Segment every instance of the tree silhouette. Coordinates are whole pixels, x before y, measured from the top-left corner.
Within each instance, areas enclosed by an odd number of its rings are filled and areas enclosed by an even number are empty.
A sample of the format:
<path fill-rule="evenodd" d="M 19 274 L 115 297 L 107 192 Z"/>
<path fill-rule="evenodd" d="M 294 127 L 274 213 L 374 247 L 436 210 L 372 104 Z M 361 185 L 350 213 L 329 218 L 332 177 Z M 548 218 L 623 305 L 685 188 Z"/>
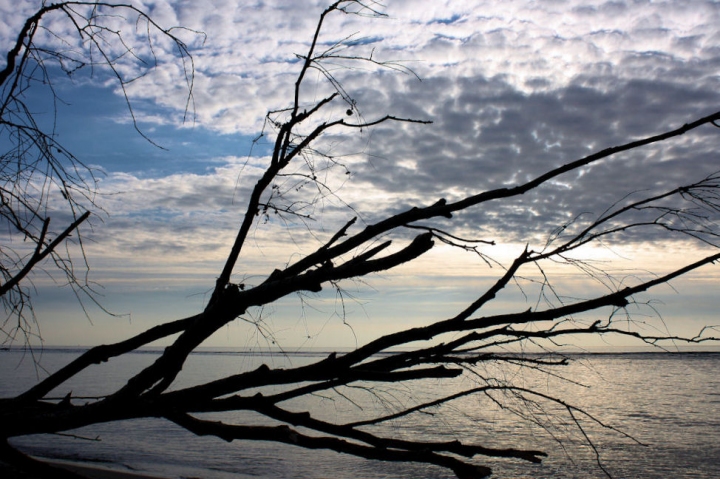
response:
<path fill-rule="evenodd" d="M 53 270 L 62 274 L 56 281 L 69 285 L 78 299 L 89 299 L 97 304 L 92 286 L 87 277 L 87 264 L 79 228 L 99 207 L 96 202 L 97 186 L 96 172 L 58 141 L 55 120 L 47 125 L 27 102 L 27 89 L 47 88 L 55 105 L 62 101 L 55 92 L 54 79 L 59 75 L 72 77 L 84 70 L 103 70 L 108 72 L 122 90 L 136 130 L 144 136 L 136 123 L 132 105 L 126 93 L 126 86 L 136 79 L 123 72 L 128 63 L 135 63 L 147 70 L 157 66 L 152 43 L 158 36 L 169 39 L 175 47 L 182 62 L 191 106 L 194 69 L 187 47 L 175 34 L 177 28 L 163 29 L 141 10 L 128 5 L 81 1 L 46 4 L 26 20 L 7 56 L 7 63 L 0 73 L 0 139 L 3 145 L 0 154 L 0 216 L 3 222 L 2 247 L 0 251 L 1 297 L 7 316 L 0 328 L 1 344 L 10 344 L 20 340 L 28 344 L 39 333 L 31 302 L 31 275 L 39 270 L 51 275 Z M 145 41 L 151 54 L 141 59 L 117 29 L 118 14 L 133 15 L 138 41 Z M 45 27 L 41 21 L 53 14 L 67 20 L 71 33 L 64 36 Z M 56 209 L 66 227 L 58 231 L 51 230 L 47 210 Z M 52 261 L 53 268 L 44 268 L 46 257 Z M 60 47 L 53 48 L 52 39 L 59 41 Z"/>
<path fill-rule="evenodd" d="M 690 122 L 666 132 L 606 148 L 510 186 L 470 193 L 457 199 L 435 198 L 368 224 L 348 215 L 346 223 L 322 238 L 317 248 L 288 264 L 281 263 L 255 285 L 233 280 L 251 231 L 263 219 L 275 216 L 311 219 L 307 207 L 334 193 L 320 178 L 318 171 L 345 169 L 339 160 L 315 146 L 329 132 L 365 130 L 380 124 L 427 124 L 426 119 L 366 115 L 328 66 L 361 62 L 411 73 L 400 64 L 352 54 L 343 41 L 326 47 L 319 39 L 327 16 L 339 14 L 383 15 L 373 1 L 343 0 L 331 4 L 321 15 L 307 52 L 302 56 L 293 95 L 287 108 L 268 113 L 264 135 L 274 136 L 271 158 L 250 194 L 232 246 L 203 312 L 163 324 L 123 341 L 94 348 L 18 396 L 0 401 L 3 443 L 0 459 L 28 467 L 45 468 L 7 443 L 14 436 L 67 431 L 92 424 L 142 418 L 163 418 L 197 435 L 233 440 L 274 441 L 311 449 L 322 448 L 373 460 L 430 463 L 453 471 L 458 478 L 489 477 L 492 472 L 482 458 L 497 457 L 539 463 L 548 451 L 466 442 L 397 438 L 378 431 L 375 426 L 407 420 L 471 395 L 480 395 L 533 421 L 530 413 L 523 416 L 523 404 L 557 405 L 589 441 L 580 418 L 605 425 L 567 400 L 513 381 L 512 376 L 483 374 L 480 367 L 490 365 L 497 369 L 520 367 L 551 375 L 570 360 L 549 347 L 570 337 L 620 335 L 658 346 L 666 341 L 704 342 L 718 339 L 704 334 L 689 338 L 647 333 L 628 315 L 634 296 L 720 259 L 720 253 L 713 253 L 666 274 L 626 284 L 573 254 L 596 243 L 611 244 L 638 230 L 656 230 L 658 235 L 679 235 L 714 246 L 719 234 L 713 222 L 719 209 L 720 176 L 716 174 L 657 193 L 623 197 L 589 220 L 587 215 L 561 224 L 541 249 L 524 248 L 509 264 L 502 265 L 494 283 L 451 317 L 381 336 L 346 353 L 334 353 L 316 363 L 284 369 L 263 366 L 191 387 L 170 389 L 190 354 L 220 328 L 245 316 L 253 308 L 269 305 L 289 295 L 335 289 L 341 293 L 344 282 L 387 271 L 424 256 L 438 244 L 449 245 L 492 261 L 477 248 L 488 241 L 459 237 L 453 223 L 461 212 L 493 207 L 557 179 L 625 152 L 668 140 L 699 128 L 717 126 L 720 112 Z M 373 391 L 399 382 L 412 387 L 429 379 L 441 379 L 453 385 L 435 397 L 403 405 L 391 412 L 369 411 L 365 419 L 333 422 L 308 411 L 298 411 L 287 405 L 320 394 L 342 394 L 343 387 Z M 107 362 L 112 367 L 112 359 L 171 335 L 178 335 L 153 364 L 131 377 L 115 393 L 82 403 L 69 395 L 61 400 L 49 398 L 50 392 L 90 366 Z M 571 264 L 601 283 L 607 291 L 589 298 L 569 299 L 556 294 L 546 265 Z M 533 307 L 486 314 L 486 310 L 500 292 L 530 277 L 534 270 L 542 301 Z M 11 56 L 24 58 L 28 70 L 33 51 L 32 34 L 42 16 L 56 9 L 76 19 L 75 6 L 95 5 L 79 1 L 47 6 L 28 21 Z M 269 426 L 207 420 L 202 412 L 252 411 L 272 420 Z M 332 91 L 318 101 L 308 102 L 303 87 L 310 70 L 320 71 Z M 39 255 L 55 248 L 45 237 L 43 222 L 32 212 L 34 231 L 26 223 L 10 222 L 34 240 Z M 184 61 L 188 58 L 185 45 L 140 12 L 125 6 L 175 42 Z M 72 205 L 71 177 L 53 177 Z M 46 151 L 55 148 L 52 136 L 29 133 L 44 140 L 43 161 L 50 161 Z M 111 31 L 77 28 L 97 46 L 97 36 Z M 343 114 L 333 118 L 328 108 L 339 104 Z M 15 111 L 24 111 L 16 94 L 8 104 L 15 102 Z M 88 216 L 82 215 L 66 231 L 71 232 Z M 68 151 L 60 150 L 67 161 L 78 162 Z M 32 268 L 38 262 L 33 255 L 25 264 Z M 530 346 L 537 347 L 544 354 L 531 354 Z M 93 16 L 81 16 L 94 28 Z M 31 197 L 26 190 L 13 198 Z"/>

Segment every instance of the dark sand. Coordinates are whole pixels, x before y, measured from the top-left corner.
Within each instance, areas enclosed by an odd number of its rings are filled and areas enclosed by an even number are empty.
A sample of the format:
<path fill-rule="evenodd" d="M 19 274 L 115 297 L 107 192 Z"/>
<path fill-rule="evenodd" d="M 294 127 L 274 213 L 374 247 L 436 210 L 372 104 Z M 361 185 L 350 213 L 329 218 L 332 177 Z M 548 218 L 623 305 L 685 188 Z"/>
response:
<path fill-rule="evenodd" d="M 42 459 L 49 464 L 66 469 L 88 479 L 161 479 L 159 477 L 107 468 L 95 464 L 66 461 L 47 460 Z M 50 479 L 43 477 L 39 477 L 22 472 L 4 463 L 0 462 L 0 476 L 4 479 Z"/>

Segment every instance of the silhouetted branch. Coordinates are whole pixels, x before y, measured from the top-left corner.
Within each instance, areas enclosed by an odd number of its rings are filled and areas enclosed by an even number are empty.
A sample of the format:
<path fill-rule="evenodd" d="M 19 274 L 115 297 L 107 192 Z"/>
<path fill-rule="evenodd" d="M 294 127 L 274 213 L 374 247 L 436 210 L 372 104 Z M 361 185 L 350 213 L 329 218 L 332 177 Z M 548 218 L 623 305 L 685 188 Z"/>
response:
<path fill-rule="evenodd" d="M 3 344 L 13 344 L 19 335 L 32 348 L 32 338 L 38 334 L 31 302 L 30 277 L 45 259 L 51 259 L 85 309 L 83 300 L 88 298 L 99 306 L 91 283 L 78 272 L 81 265 L 89 272 L 79 225 L 87 219 L 86 211 L 102 212 L 95 200 L 97 183 L 94 171 L 60 143 L 55 128 L 55 119 L 49 127 L 36 120 L 36 112 L 26 104 L 29 89 L 47 88 L 54 102 L 58 101 L 54 83 L 54 68 L 71 77 L 83 69 L 102 70 L 112 76 L 123 95 L 135 128 L 144 138 L 154 144 L 139 128 L 126 86 L 139 77 L 126 77 L 125 67 L 133 61 L 146 71 L 159 65 L 152 35 L 160 35 L 170 40 L 182 64 L 184 81 L 188 89 L 185 117 L 193 102 L 194 65 L 187 46 L 175 33 L 178 27 L 164 29 L 143 11 L 133 5 L 86 1 L 68 1 L 49 4 L 43 1 L 40 8 L 25 21 L 7 54 L 6 66 L 0 71 L 0 136 L 6 146 L 0 156 L 0 219 L 8 238 L 0 249 L 0 274 L 4 282 L 0 294 L 8 317 L 0 327 Z M 151 59 L 140 58 L 120 31 L 112 28 L 109 23 L 124 16 L 139 29 L 143 24 Z M 56 233 L 49 230 L 47 221 L 49 205 L 61 205 L 58 213 L 72 216 L 71 227 Z M 66 22 L 69 33 L 56 32 L 45 26 L 48 17 Z M 60 251 L 59 243 L 68 239 L 73 231 L 75 247 Z M 44 244 L 48 235 L 56 235 L 52 245 Z"/>
<path fill-rule="evenodd" d="M 146 418 L 164 418 L 199 436 L 210 435 L 227 440 L 260 440 L 290 444 L 310 449 L 328 449 L 369 459 L 434 464 L 454 472 L 459 479 L 489 477 L 491 468 L 473 463 L 477 456 L 506 458 L 539 463 L 547 451 L 479 445 L 471 441 L 438 441 L 425 437 L 401 439 L 379 431 L 391 421 L 404 421 L 456 407 L 460 399 L 476 395 L 547 431 L 549 423 L 536 412 L 550 406 L 560 410 L 566 423 L 576 428 L 599 460 L 599 452 L 583 421 L 623 434 L 615 427 L 552 393 L 543 392 L 483 367 L 514 368 L 572 382 L 555 371 L 569 363 L 569 358 L 558 354 L 532 356 L 526 347 L 537 344 L 546 352 L 565 338 L 611 335 L 629 337 L 654 346 L 673 340 L 692 344 L 720 340 L 709 326 L 693 337 L 644 333 L 631 319 L 620 329 L 615 316 L 637 302 L 635 296 L 720 260 L 716 219 L 720 209 L 720 176 L 714 173 L 701 181 L 655 193 L 628 195 L 605 209 L 599 216 L 580 214 L 555 229 L 540 252 L 527 245 L 508 265 L 488 258 L 478 245 L 496 245 L 495 241 L 471 239 L 473 233 L 455 233 L 455 213 L 491 207 L 493 202 L 518 197 L 559 177 L 625 152 L 668 140 L 720 120 L 720 111 L 672 130 L 602 150 L 508 187 L 468 193 L 450 202 L 444 198 L 381 217 L 379 221 L 355 229 L 358 216 L 321 234 L 314 230 L 315 249 L 288 262 L 284 257 L 253 286 L 232 282 L 250 232 L 268 214 L 314 220 L 316 214 L 305 209 L 333 193 L 331 183 L 318 180 L 317 169 L 348 168 L 315 145 L 331 132 L 355 132 L 388 123 L 426 124 L 430 122 L 381 113 L 368 120 L 358 114 L 358 105 L 336 75 L 323 65 L 326 61 L 367 62 L 372 66 L 411 72 L 396 62 L 351 53 L 347 40 L 325 42 L 320 36 L 330 13 L 383 15 L 374 1 L 343 0 L 333 3 L 321 15 L 300 67 L 286 107 L 268 112 L 263 129 L 274 129 L 273 151 L 250 194 L 228 254 L 206 307 L 199 314 L 156 326 L 125 341 L 93 348 L 17 397 L 0 399 L 1 439 L 32 434 L 56 433 L 97 423 Z M 259 367 L 187 387 L 172 389 L 190 354 L 225 325 L 291 295 L 320 292 L 329 286 L 339 292 L 346 282 L 389 271 L 420 258 L 433 249 L 436 241 L 480 255 L 488 264 L 500 266 L 496 279 L 450 317 L 383 335 L 348 352 L 335 353 L 308 365 L 284 368 Z M 663 274 L 623 282 L 596 265 L 569 255 L 647 227 L 667 236 L 697 241 L 714 252 Z M 126 379 L 125 385 L 105 396 L 77 398 L 70 394 L 49 399 L 48 394 L 93 364 L 100 364 L 171 335 L 177 335 L 150 366 Z M 104 34 L 117 39 L 117 31 L 90 28 L 95 10 L 88 17 L 72 9 L 81 6 L 124 8 L 103 3 L 67 2 L 47 7 L 27 21 L 11 53 L 14 69 L 0 71 L 0 84 L 13 77 L 15 91 L 24 80 L 12 76 L 19 62 L 28 62 L 34 32 L 42 15 L 60 9 L 73 20 L 78 34 L 94 46 L 123 88 L 127 81 L 114 66 L 117 60 L 100 46 Z M 30 220 L 12 208 L 0 212 L 7 222 L 32 237 L 35 246 L 25 262 L 15 261 L 17 280 L 3 284 L 1 294 L 11 290 L 89 216 L 86 212 L 49 243 L 47 221 L 32 209 L 32 202 L 12 188 L 0 188 L 1 205 L 11 203 L 28 207 Z M 565 298 L 552 282 L 554 263 L 570 264 L 601 284 L 603 294 L 589 291 L 586 298 Z M 332 421 L 297 407 L 301 400 L 320 396 L 345 401 L 362 411 L 362 416 Z M 393 402 L 392 408 L 363 410 L 352 394 L 360 393 L 382 402 L 382 392 L 402 384 L 410 391 L 420 391 L 429 380 L 449 385 Z M 537 304 L 496 310 L 487 306 L 510 286 L 529 283 L 539 291 Z M 275 425 L 250 425 L 208 421 L 194 415 L 236 411 L 256 412 Z M 323 74 L 333 92 L 307 102 L 304 87 L 310 68 Z M 33 121 L 18 126 L 44 158 L 55 139 L 38 133 Z M 174 42 L 183 61 L 189 58 L 187 46 L 133 7 L 126 7 Z M 82 182 L 82 175 L 65 180 L 63 169 L 53 163 L 63 195 Z M 287 186 L 277 186 L 278 179 L 294 185 L 315 185 L 315 192 L 288 196 Z M 14 457 L 16 451 L 4 442 L 0 457 Z M 184 75 L 191 93 L 193 68 L 191 62 Z M 345 116 L 330 109 L 340 103 Z M 317 154 L 327 163 L 316 169 Z M 42 52 L 59 62 L 66 57 Z M 132 48 L 123 43 L 123 51 L 132 54 Z M 410 238 L 408 230 L 422 233 Z"/>

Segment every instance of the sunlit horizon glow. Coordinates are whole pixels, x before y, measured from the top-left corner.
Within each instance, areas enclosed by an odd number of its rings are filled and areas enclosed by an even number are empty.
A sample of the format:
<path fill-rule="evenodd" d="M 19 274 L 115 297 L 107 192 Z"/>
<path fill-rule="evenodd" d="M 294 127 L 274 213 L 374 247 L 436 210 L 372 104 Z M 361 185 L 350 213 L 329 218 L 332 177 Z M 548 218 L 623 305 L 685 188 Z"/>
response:
<path fill-rule="evenodd" d="M 337 15 L 329 17 L 321 41 L 325 47 L 351 36 L 356 53 L 399 62 L 418 75 L 366 66 L 334 70 L 366 119 L 389 114 L 433 121 L 432 125 L 387 124 L 364 132 L 336 131 L 318 143 L 343 163 L 322 177 L 334 192 L 307 211 L 316 219 L 306 225 L 295 219 L 261 218 L 245 248 L 233 280 L 253 285 L 275 269 L 316 248 L 356 213 L 361 217 L 356 228 L 403 209 L 527 181 L 549 169 L 598 150 L 682 125 L 719 109 L 720 5 L 712 1 L 635 3 L 570 0 L 562 2 L 392 0 L 385 9 L 387 19 Z M 54 86 L 64 103 L 58 105 L 58 137 L 77 157 L 99 171 L 99 203 L 105 210 L 84 233 L 91 280 L 98 283 L 99 303 L 118 316 L 110 316 L 88 303 L 89 321 L 69 291 L 38 275 L 35 309 L 45 345 L 88 346 L 122 340 L 151 326 L 201 311 L 232 243 L 249 191 L 263 169 L 273 136 L 252 146 L 267 111 L 288 106 L 299 67 L 295 54 L 304 53 L 325 1 L 258 2 L 200 1 L 132 1 L 162 25 L 188 27 L 181 34 L 195 60 L 194 105 L 183 123 L 186 101 L 180 66 L 167 45 L 157 45 L 158 69 L 132 83 L 127 90 L 142 132 L 167 150 L 157 149 L 135 132 L 118 88 L 100 70 L 92 76 L 81 71 L 72 79 L 58 77 Z M 349 285 L 343 298 L 331 290 L 304 298 L 289 298 L 251 315 L 263 318 L 271 336 L 263 337 L 243 320 L 222 329 L 205 346 L 354 347 L 381 334 L 453 316 L 482 291 L 524 247 L 539 250 L 555 229 L 577 218 L 588 221 L 633 191 L 660 191 L 699 180 L 718 170 L 718 133 L 709 126 L 667 143 L 624 154 L 562 177 L 519 199 L 491 204 L 457 215 L 457 234 L 498 243 L 479 248 L 489 259 L 441 246 L 414 264 Z M 659 237 L 644 230 L 574 255 L 614 272 L 617 279 L 630 283 L 702 258 L 709 249 L 686 238 Z M 640 302 L 659 299 L 629 311 L 676 334 L 693 336 L 705 325 L 720 324 L 716 316 L 718 273 L 712 265 L 639 298 Z M 0 0 L 0 46 L 7 51 L 22 23 L 42 2 Z M 605 288 L 569 266 L 549 266 L 559 292 L 567 298 L 589 297 Z M 537 293 L 530 284 L 510 287 L 482 315 L 538 307 Z M 28 101 L 47 122 L 51 121 L 46 93 L 27 91 Z M 319 74 L 302 94 L 309 106 L 329 89 Z M 609 343 L 576 341 L 577 346 L 592 348 L 627 344 L 605 337 Z M 338 102 L 319 121 L 343 115 L 347 106 Z M 52 20 L 47 26 L 64 31 L 68 26 Z M 400 245 L 410 233 L 402 232 L 392 238 Z"/>

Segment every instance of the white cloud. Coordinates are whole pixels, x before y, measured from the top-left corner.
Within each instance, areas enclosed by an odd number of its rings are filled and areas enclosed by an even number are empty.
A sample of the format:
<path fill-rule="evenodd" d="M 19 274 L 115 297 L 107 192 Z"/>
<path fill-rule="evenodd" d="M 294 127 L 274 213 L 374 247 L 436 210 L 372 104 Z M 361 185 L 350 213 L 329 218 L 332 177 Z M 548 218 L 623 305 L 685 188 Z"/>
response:
<path fill-rule="evenodd" d="M 376 48 L 375 58 L 405 60 L 425 78 L 442 76 L 487 79 L 500 75 L 508 84 L 522 92 L 555 91 L 575 82 L 578 78 L 602 72 L 617 81 L 641 78 L 645 80 L 662 79 L 690 65 L 699 70 L 708 62 L 700 80 L 718 76 L 709 64 L 717 56 L 718 40 L 716 31 L 720 10 L 715 2 L 670 2 L 636 3 L 579 1 L 556 3 L 466 1 L 429 2 L 408 0 L 389 3 L 385 19 L 370 19 L 337 14 L 328 17 L 320 42 L 336 42 L 352 34 L 378 39 L 365 49 Z M 201 36 L 175 31 L 191 45 L 197 68 L 196 101 L 200 124 L 226 132 L 257 133 L 267 109 L 285 107 L 291 98 L 292 84 L 299 67 L 294 54 L 304 54 L 324 2 L 306 0 L 291 3 L 229 1 L 136 3 L 164 26 L 182 26 L 208 34 L 204 45 Z M 173 52 L 170 44 L 155 37 L 153 46 L 162 66 L 130 87 L 131 95 L 181 110 L 185 107 L 181 67 L 171 60 Z M 10 35 L 8 24 L 18 25 L 24 14 L 15 13 L 4 18 L 0 39 L 6 44 Z M 148 44 L 134 41 L 133 46 L 144 58 L 149 56 Z M 308 91 L 308 102 L 315 97 Z"/>
<path fill-rule="evenodd" d="M 720 6 L 715 2 L 614 2 L 440 1 L 400 0 L 387 3 L 388 18 L 371 19 L 339 14 L 329 17 L 321 41 L 324 47 L 357 32 L 356 51 L 381 59 L 402 60 L 424 79 L 373 68 L 335 71 L 368 120 L 387 113 L 435 121 L 431 126 L 389 124 L 359 133 L 328 135 L 323 144 L 347 166 L 350 176 L 341 168 L 327 181 L 368 222 L 392 211 L 524 181 L 552 167 L 606 147 L 682 124 L 720 106 L 720 34 Z M 103 193 L 120 192 L 102 199 L 111 216 L 91 234 L 95 242 L 88 250 L 106 270 L 108 281 L 120 281 L 133 271 L 152 276 L 153 269 L 182 280 L 201 270 L 210 283 L 230 245 L 249 190 L 259 174 L 263 158 L 257 158 L 239 175 L 244 160 L 227 154 L 215 168 L 202 173 L 181 172 L 154 178 L 109 171 L 101 186 Z M 164 26 L 182 25 L 208 34 L 204 44 L 191 32 L 177 32 L 192 45 L 196 71 L 194 95 L 198 127 L 230 134 L 258 134 L 267 110 L 288 106 L 299 65 L 294 54 L 306 51 L 318 15 L 326 1 L 260 2 L 228 1 L 140 2 Z M 709 127 L 697 133 L 568 175 L 527 197 L 458 216 L 458 232 L 489 238 L 540 243 L 554 228 L 583 212 L 599 213 L 629 192 L 697 180 L 717 169 L 718 135 Z M 298 222 L 257 228 L 239 274 L 266 273 L 292 259 L 295 250 L 307 251 L 355 214 L 330 195 L 314 205 L 324 220 L 311 223 L 316 239 Z M 186 102 L 182 71 L 168 44 L 155 44 L 160 66 L 128 88 L 139 118 L 151 124 L 179 123 Z M 22 11 L 8 0 L 0 1 L 0 44 L 7 45 L 33 2 L 24 2 Z M 314 73 L 303 92 L 305 103 L 317 101 L 328 89 Z M 328 108 L 323 120 L 345 114 L 344 104 Z M 642 234 L 634 244 L 657 241 L 654 235 Z M 122 70 L 131 74 L 134 67 L 127 61 Z M 138 52 L 148 55 L 147 47 L 137 43 Z"/>

